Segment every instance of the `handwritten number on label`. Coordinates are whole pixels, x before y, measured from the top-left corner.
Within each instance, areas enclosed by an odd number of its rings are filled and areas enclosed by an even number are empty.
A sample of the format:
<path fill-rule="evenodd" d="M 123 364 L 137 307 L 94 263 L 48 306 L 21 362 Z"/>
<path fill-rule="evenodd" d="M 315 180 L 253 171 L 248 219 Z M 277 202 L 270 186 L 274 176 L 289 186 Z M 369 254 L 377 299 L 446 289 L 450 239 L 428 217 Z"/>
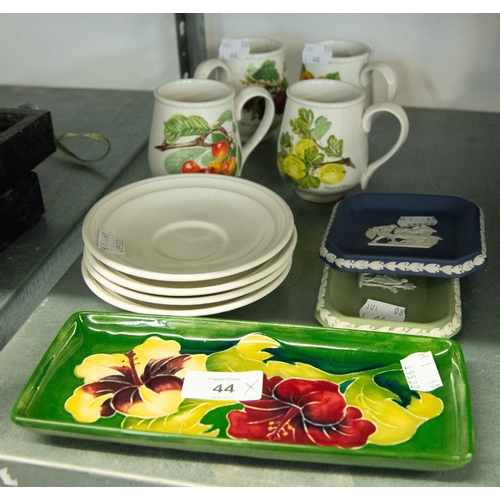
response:
<path fill-rule="evenodd" d="M 414 353 L 401 360 L 401 365 L 410 389 L 423 392 L 430 392 L 442 386 L 443 384 L 433 356 L 431 352 L 420 352 L 418 353 Z"/>
<path fill-rule="evenodd" d="M 405 308 L 403 307 L 378 301 L 367 299 L 366 303 L 361 308 L 359 312 L 359 318 L 374 319 L 387 320 L 403 322 L 405 319 Z"/>
<path fill-rule="evenodd" d="M 238 59 L 243 60 L 247 58 L 250 52 L 250 47 L 248 39 L 230 39 L 224 38 L 221 42 L 219 46 L 219 57 L 223 59 Z"/>
<path fill-rule="evenodd" d="M 332 54 L 332 50 L 331 45 L 327 44 L 319 43 L 306 43 L 303 50 L 302 57 L 302 62 L 305 64 L 326 64 L 330 61 Z"/>

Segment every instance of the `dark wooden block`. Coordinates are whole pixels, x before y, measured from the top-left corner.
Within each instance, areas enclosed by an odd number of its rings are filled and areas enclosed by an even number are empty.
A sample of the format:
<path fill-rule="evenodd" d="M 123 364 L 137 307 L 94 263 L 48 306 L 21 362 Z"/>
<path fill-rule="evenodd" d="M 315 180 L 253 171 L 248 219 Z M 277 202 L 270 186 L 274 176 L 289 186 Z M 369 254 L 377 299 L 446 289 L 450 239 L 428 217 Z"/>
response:
<path fill-rule="evenodd" d="M 50 112 L 41 110 L 25 110 L 5 108 L 0 108 L 0 193 L 22 176 L 29 172 L 54 152 L 56 147 Z"/>
<path fill-rule="evenodd" d="M 16 239 L 27 229 L 40 218 L 44 211 L 44 206 L 37 174 L 34 172 L 30 172 L 19 179 L 4 191 L 0 193 L 0 252 L 4 249 Z"/>

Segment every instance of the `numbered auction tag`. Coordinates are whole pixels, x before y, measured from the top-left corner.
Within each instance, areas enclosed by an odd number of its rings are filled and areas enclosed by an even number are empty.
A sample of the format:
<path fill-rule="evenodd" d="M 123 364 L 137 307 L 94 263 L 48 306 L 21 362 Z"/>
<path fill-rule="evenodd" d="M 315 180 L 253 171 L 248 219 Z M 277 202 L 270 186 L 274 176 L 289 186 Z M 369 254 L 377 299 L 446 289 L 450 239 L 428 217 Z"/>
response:
<path fill-rule="evenodd" d="M 398 225 L 401 227 L 410 227 L 420 225 L 433 226 L 437 224 L 438 222 L 434 216 L 401 216 L 398 221 Z"/>
<path fill-rule="evenodd" d="M 123 240 L 115 238 L 114 236 L 108 233 L 102 232 L 104 231 L 99 231 L 98 240 L 98 248 L 99 248 L 110 253 L 115 254 L 125 255 L 125 244 Z"/>
<path fill-rule="evenodd" d="M 302 55 L 302 60 L 303 64 L 319 63 L 320 64 L 327 64 L 330 60 L 332 56 L 332 49 L 331 45 L 327 44 L 317 43 L 306 43 L 303 50 Z"/>
<path fill-rule="evenodd" d="M 439 387 L 444 386 L 441 379 L 431 351 L 427 352 L 414 353 L 401 360 L 401 364 L 408 384 L 411 390 L 425 392 L 430 392 Z"/>
<path fill-rule="evenodd" d="M 261 399 L 262 395 L 263 379 L 263 371 L 233 372 L 205 372 L 188 370 L 185 376 L 181 396 L 185 398 L 212 400 L 234 400 L 238 401 L 255 400 Z"/>
<path fill-rule="evenodd" d="M 233 39 L 223 38 L 219 46 L 219 57 L 222 59 L 246 59 L 250 52 L 250 46 L 247 38 L 241 39 Z"/>
<path fill-rule="evenodd" d="M 398 306 L 370 299 L 369 298 L 359 311 L 359 317 L 361 318 L 399 321 L 403 322 L 405 319 L 405 307 Z"/>

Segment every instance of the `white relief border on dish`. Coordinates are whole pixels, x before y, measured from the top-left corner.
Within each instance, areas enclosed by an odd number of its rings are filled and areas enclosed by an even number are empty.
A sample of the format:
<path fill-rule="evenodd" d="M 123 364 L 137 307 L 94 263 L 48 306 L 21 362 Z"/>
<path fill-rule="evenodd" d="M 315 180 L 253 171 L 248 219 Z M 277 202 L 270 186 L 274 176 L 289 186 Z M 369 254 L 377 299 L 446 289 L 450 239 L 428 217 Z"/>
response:
<path fill-rule="evenodd" d="M 331 217 L 326 230 L 320 250 L 320 255 L 329 262 L 341 268 L 354 269 L 361 271 L 370 270 L 380 271 L 385 270 L 419 273 L 426 272 L 431 274 L 442 273 L 449 276 L 462 274 L 470 271 L 475 267 L 482 265 L 486 261 L 486 246 L 484 216 L 483 210 L 479 207 L 480 232 L 481 240 L 481 253 L 471 260 L 455 266 L 448 265 L 442 266 L 436 263 L 427 264 L 416 262 L 390 262 L 386 263 L 379 261 L 356 260 L 339 258 L 325 247 L 329 232 L 334 220 L 337 210 L 341 203 L 337 203 L 332 211 Z"/>
<path fill-rule="evenodd" d="M 319 291 L 316 309 L 321 319 L 327 323 L 332 328 L 340 328 L 388 333 L 392 333 L 423 336 L 427 336 L 441 338 L 450 338 L 458 332 L 462 324 L 461 299 L 459 279 L 454 277 L 453 284 L 455 300 L 455 309 L 451 320 L 441 328 L 435 328 L 431 330 L 403 327 L 393 327 L 387 326 L 376 329 L 373 325 L 356 325 L 347 321 L 343 321 L 332 314 L 329 310 L 325 308 L 325 299 L 329 270 L 329 266 L 325 264 Z"/>

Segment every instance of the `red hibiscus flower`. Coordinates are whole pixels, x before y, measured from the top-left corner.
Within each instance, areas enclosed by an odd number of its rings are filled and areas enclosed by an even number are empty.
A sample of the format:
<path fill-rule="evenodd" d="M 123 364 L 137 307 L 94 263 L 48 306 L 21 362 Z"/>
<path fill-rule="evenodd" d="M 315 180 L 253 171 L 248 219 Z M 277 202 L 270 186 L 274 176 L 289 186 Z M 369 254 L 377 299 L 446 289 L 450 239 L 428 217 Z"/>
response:
<path fill-rule="evenodd" d="M 228 415 L 229 425 L 227 432 L 229 437 L 274 442 L 328 446 L 343 448 L 358 448 L 365 445 L 369 436 L 375 432 L 376 426 L 368 420 L 362 418 L 362 413 L 357 407 L 347 406 L 345 398 L 339 391 L 338 385 L 326 380 L 286 379 L 277 376 L 269 379 L 265 376 L 262 396 L 261 400 L 242 402 L 244 409 L 231 411 Z"/>

